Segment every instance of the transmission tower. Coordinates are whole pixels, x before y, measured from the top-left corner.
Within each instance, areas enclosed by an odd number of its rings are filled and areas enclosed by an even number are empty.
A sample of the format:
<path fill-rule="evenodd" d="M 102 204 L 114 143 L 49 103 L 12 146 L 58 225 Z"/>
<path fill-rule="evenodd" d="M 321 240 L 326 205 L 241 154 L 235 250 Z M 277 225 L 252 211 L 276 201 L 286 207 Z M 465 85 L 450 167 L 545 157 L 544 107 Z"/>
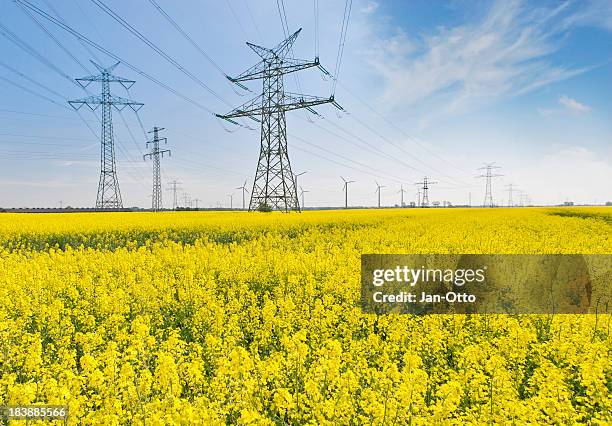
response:
<path fill-rule="evenodd" d="M 485 163 L 484 166 L 479 168 L 478 170 L 485 170 L 484 174 L 478 175 L 475 177 L 480 178 L 486 178 L 486 186 L 484 202 L 483 207 L 493 207 L 494 205 L 492 195 L 492 178 L 503 176 L 504 175 L 493 173 L 492 170 L 501 168 L 498 166 L 494 163 Z"/>
<path fill-rule="evenodd" d="M 179 185 L 182 184 L 176 180 L 173 180 L 173 181 L 169 183 L 170 187 L 171 188 L 166 189 L 173 192 L 173 210 L 176 210 L 178 206 L 178 200 L 177 195 L 179 189 L 180 189 Z"/>
<path fill-rule="evenodd" d="M 513 193 L 516 192 L 517 192 L 517 186 L 511 183 L 506 185 L 507 189 L 505 190 L 509 193 L 508 200 L 508 207 L 513 207 L 514 203 L 513 202 Z"/>
<path fill-rule="evenodd" d="M 377 188 L 375 192 L 378 196 L 378 208 L 382 207 L 381 206 L 381 201 L 380 203 L 381 195 L 381 190 L 382 188 L 386 188 L 387 187 L 383 185 L 379 185 L 377 181 L 375 181 Z"/>
<path fill-rule="evenodd" d="M 147 146 L 152 143 L 152 148 L 151 152 L 144 155 L 143 159 L 149 158 L 153 159 L 153 179 L 152 202 L 152 211 L 159 211 L 163 209 L 162 196 L 161 177 L 160 158 L 163 158 L 164 154 L 172 155 L 170 150 L 160 150 L 159 146 L 161 141 L 167 144 L 167 138 L 159 138 L 158 133 L 165 129 L 163 128 L 154 127 L 153 130 L 147 133 L 153 133 L 154 136 L 152 141 L 146 141 Z"/>
<path fill-rule="evenodd" d="M 224 115 L 217 114 L 218 117 L 237 125 L 233 118 L 247 117 L 261 123 L 260 153 L 248 210 L 255 210 L 264 204 L 274 209 L 287 211 L 300 209 L 297 194 L 297 189 L 291 169 L 287 148 L 287 138 L 285 112 L 292 110 L 305 108 L 312 113 L 317 114 L 313 107 L 330 102 L 339 109 L 343 109 L 335 101 L 333 95 L 327 98 L 284 92 L 283 75 L 317 66 L 324 73 L 328 73 L 320 64 L 317 57 L 313 62 L 287 57 L 300 32 L 301 28 L 272 49 L 266 48 L 247 42 L 247 44 L 262 60 L 235 78 L 228 77 L 230 81 L 244 88 L 243 82 L 260 79 L 264 81 L 262 94 Z"/>
<path fill-rule="evenodd" d="M 348 185 L 349 183 L 353 183 L 356 181 L 350 180 L 348 181 L 341 176 L 342 181 L 344 182 L 343 189 L 343 190 L 345 194 L 345 209 L 349 208 L 348 207 Z"/>
<path fill-rule="evenodd" d="M 123 207 L 116 170 L 116 159 L 115 155 L 112 116 L 112 106 L 120 111 L 129 106 L 136 113 L 144 104 L 142 103 L 112 95 L 110 89 L 110 83 L 116 82 L 122 85 L 127 91 L 135 82 L 112 74 L 113 70 L 118 66 L 119 62 L 105 69 L 93 61 L 91 62 L 101 74 L 75 79 L 84 88 L 93 82 L 100 82 L 102 86 L 101 96 L 95 95 L 75 100 L 69 102 L 71 106 L 77 110 L 86 104 L 93 112 L 102 104 L 101 147 L 101 170 L 96 202 L 96 209 L 110 209 Z"/>
<path fill-rule="evenodd" d="M 439 183 L 435 181 L 431 181 L 426 177 L 424 177 L 422 182 L 418 182 L 414 185 L 419 185 L 420 193 L 420 198 L 422 193 L 422 197 L 420 200 L 420 207 L 428 207 L 429 205 L 428 193 L 429 185 L 435 184 Z"/>

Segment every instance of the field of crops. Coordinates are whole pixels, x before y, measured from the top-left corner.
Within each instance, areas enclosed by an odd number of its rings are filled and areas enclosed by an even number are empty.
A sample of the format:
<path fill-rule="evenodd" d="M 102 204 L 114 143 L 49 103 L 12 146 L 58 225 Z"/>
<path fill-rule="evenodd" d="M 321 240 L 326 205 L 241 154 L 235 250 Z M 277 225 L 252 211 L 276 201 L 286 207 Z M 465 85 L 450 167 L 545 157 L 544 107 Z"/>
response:
<path fill-rule="evenodd" d="M 402 209 L 306 212 L 299 214 L 227 212 L 104 213 L 72 214 L 0 214 L 0 405 L 47 404 L 69 406 L 69 424 L 313 424 L 342 424 L 535 423 L 571 424 L 577 422 L 612 423 L 612 364 L 609 314 L 601 306 L 598 314 L 538 316 L 479 315 L 379 316 L 360 312 L 360 254 L 368 253 L 612 253 L 612 212 L 609 208 L 535 209 Z"/>

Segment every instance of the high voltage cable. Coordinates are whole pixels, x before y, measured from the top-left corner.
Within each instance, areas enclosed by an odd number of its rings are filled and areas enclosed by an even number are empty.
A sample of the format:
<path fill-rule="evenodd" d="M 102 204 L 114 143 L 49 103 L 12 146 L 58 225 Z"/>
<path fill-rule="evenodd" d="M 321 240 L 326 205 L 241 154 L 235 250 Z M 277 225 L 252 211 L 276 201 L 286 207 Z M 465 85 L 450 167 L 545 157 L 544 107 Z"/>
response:
<path fill-rule="evenodd" d="M 37 51 L 29 45 L 16 35 L 0 22 L 0 32 L 3 36 L 26 52 L 51 69 L 67 80 L 79 87 L 82 88 L 76 81 L 62 71 Z"/>
<path fill-rule="evenodd" d="M 20 9 L 29 16 L 57 45 L 88 73 L 92 72 L 86 67 L 67 49 L 65 47 L 32 13 L 31 11 L 24 8 Z M 125 125 L 130 135 L 141 155 L 142 155 L 142 151 L 137 144 L 132 132 L 121 111 L 119 111 Z M 45 0 L 44 0 L 48 7 L 60 18 L 62 18 L 55 8 Z M 62 98 L 64 97 L 61 95 L 56 92 L 53 92 Z M 80 111 L 78 113 L 82 120 L 84 120 L 80 114 Z M 139 121 L 142 128 L 142 124 L 140 121 L 140 117 L 138 116 Z M 90 91 L 84 90 L 88 93 Z M 78 41 L 82 44 L 81 40 Z M 146 131 L 145 134 L 145 140 L 146 138 Z M 96 116 L 99 122 L 99 118 Z M 144 132 L 144 126 L 143 129 Z"/>
<path fill-rule="evenodd" d="M 93 22 L 81 7 L 80 0 L 73 0 L 77 8 L 81 14 L 88 22 L 91 28 L 97 33 L 100 40 L 104 40 L 102 36 Z M 103 63 L 100 59 L 96 54 L 87 44 L 80 39 L 77 39 L 78 41 L 96 61 L 98 64 Z M 44 0 L 47 5 L 51 10 L 55 12 L 59 19 L 63 20 L 63 17 L 59 15 L 55 9 L 45 0 Z"/>
<path fill-rule="evenodd" d="M 230 0 L 226 0 L 226 3 L 232 15 L 238 24 L 242 32 L 245 39 L 249 37 L 248 36 L 238 16 L 231 5 Z"/>
<path fill-rule="evenodd" d="M 466 171 L 459 167 L 454 164 L 443 157 L 432 151 L 427 147 L 419 142 L 412 136 L 406 133 L 403 129 L 398 126 L 375 109 L 367 102 L 362 99 L 345 85 L 340 82 L 340 85 L 345 91 L 351 95 L 376 115 L 385 121 L 388 125 L 392 127 L 402 134 L 414 143 L 430 154 L 452 166 L 457 169 L 467 173 Z"/>
<path fill-rule="evenodd" d="M 148 0 L 168 22 L 191 44 L 197 51 L 201 53 L 204 58 L 224 77 L 224 79 L 230 87 L 237 95 L 242 96 L 234 87 L 234 84 L 230 82 L 228 76 L 221 68 L 201 47 L 164 9 L 154 0 Z"/>
<path fill-rule="evenodd" d="M 326 156 L 320 155 L 311 151 L 305 149 L 297 145 L 294 145 L 293 148 L 306 153 L 314 156 L 326 161 L 348 168 L 356 171 L 362 173 L 367 174 L 376 178 L 383 179 L 389 179 L 374 173 L 369 172 L 341 162 L 332 159 Z"/>
<path fill-rule="evenodd" d="M 262 35 L 258 26 L 256 22 L 250 7 L 249 4 L 249 0 L 244 0 L 245 6 L 255 29 L 259 37 L 259 39 L 263 39 Z"/>
<path fill-rule="evenodd" d="M 11 32 L 6 27 L 2 26 L 4 30 L 12 36 L 12 40 L 20 47 L 63 76 L 68 77 L 69 80 L 76 83 L 77 82 L 71 79 L 59 68 L 45 58 L 34 49 Z M 98 137 L 95 132 L 79 111 L 70 108 L 63 104 L 61 104 L 50 98 L 34 91 L 10 80 L 0 76 L 1 79 L 27 92 L 68 110 L 76 113 L 81 121 L 85 124 L 94 137 Z M 59 97 L 63 99 L 63 96 L 28 77 L 25 75 L 9 67 L 12 71 L 16 72 L 24 78 L 34 83 L 39 86 L 44 88 L 48 91 L 54 93 Z M 94 114 L 99 123 L 100 122 L 99 118 Z M 128 126 L 129 133 L 133 136 Z"/>
<path fill-rule="evenodd" d="M 314 5 L 314 9 L 315 35 L 315 57 L 319 57 L 319 13 L 318 0 L 313 1 Z"/>
<path fill-rule="evenodd" d="M 51 89 L 22 73 L 11 66 L 1 61 L 0 62 L 0 66 L 1 66 L 9 70 L 18 75 L 24 79 L 37 86 L 63 99 L 63 95 L 56 91 L 52 89 Z"/>
<path fill-rule="evenodd" d="M 31 11 L 21 8 L 21 10 L 29 16 L 37 25 L 40 28 L 46 33 L 48 37 L 52 39 L 59 48 L 71 58 L 87 73 L 91 73 L 90 69 L 89 69 L 75 57 L 73 53 L 64 46 L 44 25 L 33 15 Z"/>
<path fill-rule="evenodd" d="M 44 95 L 34 91 L 28 88 L 5 77 L 1 76 L 0 75 L 0 80 L 2 80 L 27 92 L 33 95 L 63 108 L 67 110 L 71 109 L 66 105 L 61 104 L 50 98 Z"/>
<path fill-rule="evenodd" d="M 104 12 L 125 28 L 135 36 L 146 44 L 157 53 L 183 73 L 203 88 L 220 101 L 230 106 L 230 104 L 200 79 L 188 70 L 150 40 L 115 12 L 107 6 L 100 0 L 90 0 Z"/>
<path fill-rule="evenodd" d="M 387 176 L 383 178 L 385 179 L 395 180 L 398 182 L 402 182 L 406 181 L 399 177 L 389 174 L 386 172 L 366 164 L 337 153 L 329 149 L 308 141 L 296 135 L 289 134 L 291 137 L 297 139 L 306 144 L 314 147 L 329 154 L 336 156 L 345 160 L 356 164 L 360 166 L 382 174 L 377 176 L 378 177 Z"/>
<path fill-rule="evenodd" d="M 359 120 L 358 118 L 351 114 L 349 114 L 354 120 L 384 141 L 393 146 L 424 166 L 430 169 L 440 176 L 444 176 L 452 180 L 461 181 L 453 176 L 451 176 L 440 170 L 430 165 L 419 158 L 405 149 L 400 145 L 391 140 L 370 126 L 366 124 L 363 120 Z"/>
<path fill-rule="evenodd" d="M 129 126 L 122 112 L 123 111 L 118 111 L 121 118 L 125 126 L 134 145 L 139 152 L 140 156 L 144 155 L 142 150 L 138 144 L 134 135 Z"/>
<path fill-rule="evenodd" d="M 285 38 L 287 38 L 289 34 L 289 29 L 287 17 L 284 2 L 284 0 L 277 0 L 277 7 L 279 14 L 283 31 Z M 292 74 L 298 90 L 301 94 L 303 92 L 298 72 Z M 304 114 L 307 120 L 311 121 L 308 114 L 308 110 L 304 109 Z M 295 57 L 292 46 L 290 46 L 289 51 L 292 57 Z"/>
<path fill-rule="evenodd" d="M 342 25 L 338 48 L 335 70 L 333 76 L 332 94 L 335 94 L 336 86 L 338 78 L 343 55 L 344 48 L 348 31 L 348 27 L 352 5 L 352 0 L 345 0 L 345 5 Z"/>
<path fill-rule="evenodd" d="M 188 102 L 205 111 L 213 115 L 215 114 L 212 110 L 198 102 L 181 93 L 142 70 L 101 46 L 59 20 L 51 16 L 44 11 L 33 5 L 27 0 L 15 0 L 15 2 L 24 7 L 30 8 L 33 11 L 71 34 L 78 39 L 82 40 L 91 46 L 112 58 L 118 61 L 138 74 L 144 77 Z"/>
<path fill-rule="evenodd" d="M 20 137 L 38 139 L 45 139 L 66 140 L 83 141 L 83 138 L 56 136 L 31 135 L 22 134 L 8 133 L 0 133 L 0 136 L 5 136 Z M 89 141 L 94 142 L 94 139 Z"/>
<path fill-rule="evenodd" d="M 52 118 L 56 119 L 73 120 L 78 120 L 77 118 L 73 117 L 69 117 L 47 114 L 35 113 L 26 111 L 22 111 L 5 109 L 0 109 L 0 112 L 3 112 L 15 114 L 25 115 L 37 117 Z M 94 121 L 92 120 L 87 120 L 90 121 Z"/>
<path fill-rule="evenodd" d="M 167 13 L 161 7 L 155 0 L 148 0 L 159 12 L 185 39 L 189 41 L 192 46 L 201 53 L 208 62 L 220 73 L 225 77 L 227 76 L 216 62 L 194 41 L 192 37 L 188 35 L 178 23 Z"/>
<path fill-rule="evenodd" d="M 362 143 L 360 144 L 340 134 L 334 132 L 316 123 L 312 124 L 335 137 L 342 139 L 350 144 L 360 148 L 377 155 L 384 157 L 385 159 L 394 161 L 403 166 L 414 170 L 415 172 L 424 173 L 423 171 L 407 163 L 396 157 L 381 150 L 377 147 L 341 127 L 332 121 L 328 120 L 326 121 L 345 133 Z"/>

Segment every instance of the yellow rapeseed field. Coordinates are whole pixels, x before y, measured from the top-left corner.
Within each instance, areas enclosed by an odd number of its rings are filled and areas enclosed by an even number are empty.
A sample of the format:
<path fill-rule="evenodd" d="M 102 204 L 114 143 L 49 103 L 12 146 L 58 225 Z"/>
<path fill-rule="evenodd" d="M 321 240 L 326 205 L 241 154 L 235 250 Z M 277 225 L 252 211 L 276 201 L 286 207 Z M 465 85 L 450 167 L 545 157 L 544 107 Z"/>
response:
<path fill-rule="evenodd" d="M 62 214 L 0 214 L 0 405 L 48 404 L 69 406 L 69 424 L 254 424 L 360 424 L 391 425 L 457 423 L 572 424 L 578 422 L 604 424 L 612 422 L 612 365 L 609 315 L 602 304 L 597 315 L 436 315 L 424 316 L 363 314 L 359 306 L 361 253 L 612 253 L 612 210 L 604 208 L 514 209 L 403 209 L 305 212 L 300 214 L 229 212 L 102 213 Z"/>

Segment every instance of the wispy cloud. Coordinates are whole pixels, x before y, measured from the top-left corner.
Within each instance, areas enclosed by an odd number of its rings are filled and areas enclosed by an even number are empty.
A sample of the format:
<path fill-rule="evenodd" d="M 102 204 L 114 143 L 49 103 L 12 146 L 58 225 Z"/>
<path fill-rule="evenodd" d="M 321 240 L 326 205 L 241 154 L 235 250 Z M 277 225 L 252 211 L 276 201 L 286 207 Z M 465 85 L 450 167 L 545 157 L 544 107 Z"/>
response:
<path fill-rule="evenodd" d="M 378 9 L 379 4 L 377 2 L 373 1 L 368 1 L 365 6 L 361 9 L 361 12 L 365 14 L 370 14 L 374 12 Z"/>
<path fill-rule="evenodd" d="M 589 113 L 592 109 L 591 107 L 565 95 L 560 95 L 557 101 L 562 108 L 538 108 L 538 112 L 543 116 L 547 117 L 565 112 L 569 112 L 575 114 Z"/>
<path fill-rule="evenodd" d="M 550 57 L 560 49 L 564 35 L 578 19 L 575 15 L 576 11 L 569 2 L 562 3 L 553 8 L 535 8 L 519 0 L 501 0 L 495 2 L 486 15 L 478 22 L 465 24 L 451 28 L 437 28 L 434 33 L 424 35 L 415 41 L 408 38 L 405 33 L 400 32 L 378 43 L 385 47 L 370 51 L 369 60 L 384 82 L 382 101 L 391 108 L 400 108 L 425 103 L 435 103 L 437 108 L 427 108 L 439 115 L 462 113 L 475 107 L 500 99 L 521 95 L 558 81 L 564 80 L 583 72 L 588 69 L 554 64 Z M 402 50 L 401 45 L 409 46 Z"/>
<path fill-rule="evenodd" d="M 591 107 L 581 103 L 572 98 L 565 95 L 561 95 L 558 100 L 559 104 L 563 106 L 567 109 L 573 112 L 582 113 L 591 111 Z"/>

